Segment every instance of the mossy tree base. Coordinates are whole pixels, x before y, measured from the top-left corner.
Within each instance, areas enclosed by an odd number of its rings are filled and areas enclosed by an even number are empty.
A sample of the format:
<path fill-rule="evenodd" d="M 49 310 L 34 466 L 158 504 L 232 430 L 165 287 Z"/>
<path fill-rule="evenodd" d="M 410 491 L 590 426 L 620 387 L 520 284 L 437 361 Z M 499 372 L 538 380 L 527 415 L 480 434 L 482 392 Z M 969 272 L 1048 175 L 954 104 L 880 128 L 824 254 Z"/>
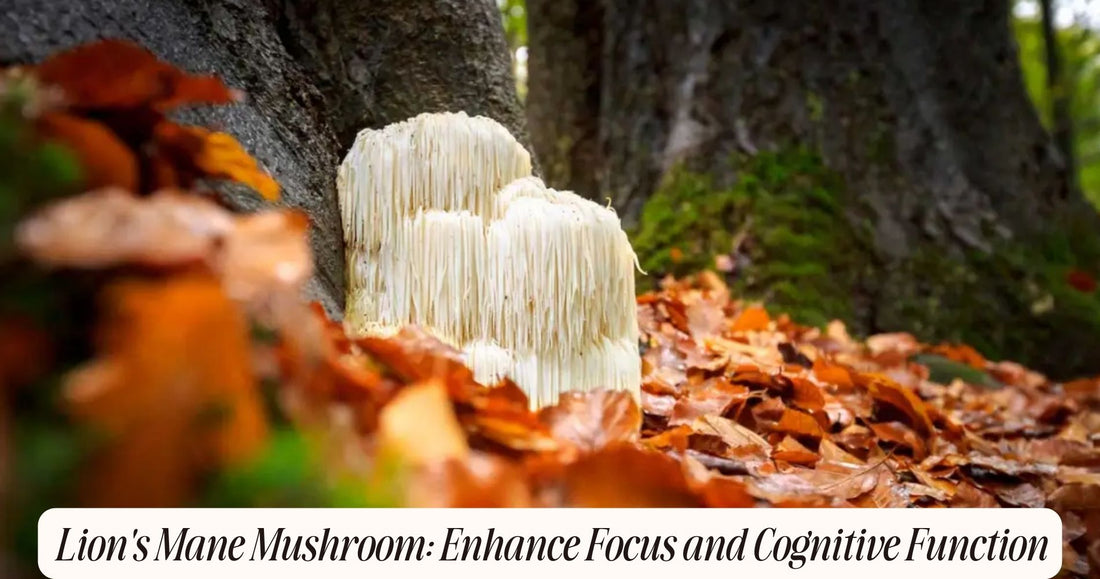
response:
<path fill-rule="evenodd" d="M 735 269 L 728 274 L 734 288 L 746 297 L 763 299 L 773 311 L 781 311 L 806 324 L 821 325 L 832 319 L 842 319 L 856 335 L 907 330 L 923 340 L 961 342 L 974 346 L 991 359 L 1013 359 L 1060 377 L 1100 372 L 1100 296 L 1067 282 L 1072 271 L 1094 276 L 1100 261 L 1100 236 L 1066 219 L 1062 230 L 1005 243 L 988 252 L 975 250 L 962 253 L 929 240 L 901 257 L 883 255 L 875 248 L 870 223 L 852 209 L 855 198 L 845 189 L 843 179 L 826 168 L 812 151 L 796 148 L 732 159 L 737 180 L 729 187 L 718 187 L 710 177 L 682 169 L 673 171 L 646 204 L 632 238 L 649 277 L 641 282 L 643 289 L 665 274 L 685 275 L 714 265 L 715 256 L 726 256 Z"/>

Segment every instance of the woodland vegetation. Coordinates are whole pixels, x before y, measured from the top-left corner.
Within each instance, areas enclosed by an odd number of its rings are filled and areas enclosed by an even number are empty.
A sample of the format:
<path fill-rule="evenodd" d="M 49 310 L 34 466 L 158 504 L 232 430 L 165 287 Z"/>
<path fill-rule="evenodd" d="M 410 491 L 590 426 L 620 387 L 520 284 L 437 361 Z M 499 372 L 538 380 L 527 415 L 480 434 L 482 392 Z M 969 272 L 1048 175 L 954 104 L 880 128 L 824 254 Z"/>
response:
<path fill-rule="evenodd" d="M 53 506 L 619 506 L 1053 507 L 1063 519 L 1063 576 L 1092 577 L 1100 567 L 1100 245 L 1096 28 L 1085 16 L 1073 20 L 1052 0 L 766 2 L 694 0 L 420 0 L 336 1 L 9 0 L 0 13 L 0 430 L 0 577 L 33 577 L 37 515 Z M 478 383 L 460 352 L 415 326 L 389 337 L 349 335 L 341 322 L 347 285 L 335 170 L 360 131 L 443 110 L 495 118 L 532 154 L 536 172 L 549 184 L 615 208 L 641 261 L 637 310 L 642 377 L 640 397 L 608 390 L 563 394 L 558 402 L 533 411 L 521 386 Z"/>

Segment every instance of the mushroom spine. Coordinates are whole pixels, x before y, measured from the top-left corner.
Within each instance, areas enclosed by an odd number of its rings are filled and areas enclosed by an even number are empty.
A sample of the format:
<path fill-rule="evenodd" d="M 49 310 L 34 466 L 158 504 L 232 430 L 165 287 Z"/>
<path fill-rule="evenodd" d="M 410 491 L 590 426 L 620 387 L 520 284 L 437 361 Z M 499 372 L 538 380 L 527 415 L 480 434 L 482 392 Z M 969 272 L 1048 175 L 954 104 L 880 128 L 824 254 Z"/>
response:
<path fill-rule="evenodd" d="M 346 248 L 348 290 L 345 323 L 356 334 L 388 334 L 407 324 L 420 325 L 463 351 L 478 380 L 490 385 L 507 376 L 527 392 L 533 407 L 555 403 L 560 392 L 606 388 L 639 392 L 640 374 L 634 281 L 635 255 L 614 211 L 569 192 L 552 190 L 531 174 L 530 155 L 503 127 L 491 119 L 458 113 L 425 114 L 381 129 L 361 131 L 338 171 L 337 184 Z"/>

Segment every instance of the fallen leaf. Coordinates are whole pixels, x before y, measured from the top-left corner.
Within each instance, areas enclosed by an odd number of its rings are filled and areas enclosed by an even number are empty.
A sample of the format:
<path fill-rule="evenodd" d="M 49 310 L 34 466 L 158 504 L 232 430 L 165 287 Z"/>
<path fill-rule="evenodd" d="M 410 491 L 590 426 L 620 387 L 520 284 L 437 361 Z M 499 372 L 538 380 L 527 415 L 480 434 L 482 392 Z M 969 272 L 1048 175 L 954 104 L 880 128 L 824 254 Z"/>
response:
<path fill-rule="evenodd" d="M 752 306 L 743 310 L 734 321 L 730 329 L 733 333 L 742 332 L 763 331 L 768 328 L 771 322 L 770 317 L 765 309 L 759 306 Z"/>
<path fill-rule="evenodd" d="M 201 178 L 228 179 L 249 186 L 267 200 L 279 199 L 279 184 L 261 169 L 254 158 L 249 155 L 235 138 L 225 133 L 209 131 L 205 128 L 184 126 L 166 121 L 158 124 L 154 129 L 155 158 L 170 160 L 170 165 L 177 168 L 176 182 L 161 184 L 190 186 L 194 179 Z"/>
<path fill-rule="evenodd" d="M 58 143 L 71 151 L 80 165 L 81 174 L 80 187 L 84 189 L 95 189 L 107 187 L 115 187 L 129 191 L 137 191 L 139 184 L 139 167 L 137 158 L 130 148 L 124 143 L 106 126 L 94 120 L 86 119 L 62 112 L 51 112 L 36 119 L 35 127 L 38 135 L 44 141 Z"/>
<path fill-rule="evenodd" d="M 825 434 L 815 418 L 810 414 L 797 410 L 788 408 L 783 413 L 780 419 L 773 429 L 777 432 L 781 432 L 798 436 L 803 436 L 813 438 L 820 438 Z"/>
<path fill-rule="evenodd" d="M 444 384 L 438 380 L 428 380 L 407 387 L 399 392 L 381 411 L 378 433 L 379 443 L 385 452 L 391 453 L 404 462 L 416 466 L 438 463 L 453 459 L 461 460 L 468 456 L 469 451 L 464 434 L 456 418 Z"/>
<path fill-rule="evenodd" d="M 978 352 L 973 348 L 964 344 L 942 344 L 931 348 L 930 353 L 942 356 L 956 362 L 962 363 L 980 370 L 984 370 L 988 364 L 987 360 Z"/>
<path fill-rule="evenodd" d="M 772 458 L 790 463 L 811 466 L 821 460 L 822 457 L 817 453 L 809 449 L 790 436 L 785 436 L 783 440 L 776 446 L 772 452 Z"/>
<path fill-rule="evenodd" d="M 451 397 L 459 402 L 470 402 L 479 388 L 474 379 L 472 371 L 463 364 L 461 353 L 424 330 L 410 326 L 401 329 L 396 335 L 388 337 L 366 336 L 355 341 L 365 352 L 397 377 L 406 382 L 417 382 L 439 377 L 444 379 Z"/>
<path fill-rule="evenodd" d="M 216 77 L 189 75 L 162 61 L 146 49 L 125 40 L 106 39 L 60 52 L 35 67 L 36 76 L 44 83 L 63 89 L 68 107 L 81 110 L 151 108 L 165 110 L 184 104 L 220 104 L 239 100 L 239 95 L 229 89 Z"/>
<path fill-rule="evenodd" d="M 824 383 L 834 385 L 845 390 L 849 390 L 854 387 L 853 381 L 847 369 L 839 365 L 830 363 L 819 357 L 813 362 L 813 375 L 820 381 Z"/>
<path fill-rule="evenodd" d="M 237 463 L 253 455 L 266 439 L 266 418 L 251 366 L 247 324 L 239 308 L 224 295 L 219 282 L 210 276 L 185 276 L 162 282 L 119 282 L 108 291 L 109 315 L 101 327 L 102 341 L 99 357 L 72 373 L 66 380 L 66 401 L 71 412 L 81 423 L 102 432 L 104 443 L 83 473 L 81 488 L 85 506 L 180 506 L 186 501 L 200 477 L 219 465 Z"/>
<path fill-rule="evenodd" d="M 540 420 L 547 425 L 555 438 L 571 443 L 581 450 L 587 452 L 596 450 L 614 442 L 634 442 L 638 440 L 642 420 L 642 416 L 637 404 L 628 392 L 603 390 L 594 392 L 568 392 L 561 395 L 557 404 L 539 412 Z"/>
<path fill-rule="evenodd" d="M 730 383 L 720 379 L 706 381 L 698 387 L 687 387 L 685 393 L 676 402 L 669 421 L 670 426 L 689 423 L 701 416 L 710 415 L 720 416 L 724 414 L 735 404 L 745 401 L 749 395 L 749 390 L 745 386 Z"/>
<path fill-rule="evenodd" d="M 701 507 L 703 502 L 689 486 L 679 461 L 667 455 L 655 451 L 643 450 L 627 444 L 612 444 L 593 453 L 587 454 L 566 467 L 562 483 L 563 506 L 582 507 L 639 508 L 664 507 Z"/>
<path fill-rule="evenodd" d="M 731 448 L 751 447 L 765 453 L 771 452 L 771 445 L 760 435 L 732 420 L 716 416 L 703 416 L 692 422 L 691 429 L 698 433 L 715 435 L 720 438 Z"/>
<path fill-rule="evenodd" d="M 275 294 L 282 294 L 290 299 L 299 299 L 300 292 L 313 273 L 313 260 L 307 232 L 309 222 L 304 213 L 291 210 L 261 212 L 237 217 L 234 226 L 221 241 L 217 258 L 217 268 L 227 292 L 235 299 L 246 302 L 271 301 Z"/>
<path fill-rule="evenodd" d="M 900 422 L 892 422 L 874 423 L 868 424 L 873 433 L 883 442 L 909 449 L 913 454 L 914 459 L 921 460 L 927 456 L 927 449 L 923 440 L 912 428 Z"/>
<path fill-rule="evenodd" d="M 405 490 L 407 506 L 422 508 L 492 508 L 511 507 L 522 508 L 534 506 L 534 499 L 521 469 L 496 456 L 483 453 L 473 453 L 464 459 L 455 459 L 427 464 L 410 474 Z"/>
<path fill-rule="evenodd" d="M 935 433 L 935 428 L 929 416 L 922 400 L 913 392 L 890 379 L 879 375 L 861 375 L 863 387 L 867 388 L 873 398 L 878 402 L 889 405 L 903 413 L 907 418 L 911 427 L 915 428 L 922 435 L 929 436 Z"/>
<path fill-rule="evenodd" d="M 810 381 L 800 377 L 794 377 L 790 379 L 791 388 L 788 399 L 791 404 L 800 408 L 811 412 L 823 410 L 825 406 L 826 402 L 824 395 L 819 387 Z"/>
<path fill-rule="evenodd" d="M 99 190 L 53 203 L 21 223 L 16 232 L 16 239 L 21 249 L 37 261 L 48 265 L 87 268 L 103 268 L 126 264 L 158 266 L 179 266 L 206 260 L 213 254 L 220 240 L 230 232 L 234 225 L 233 217 L 225 210 L 206 200 L 177 192 L 165 191 L 146 199 L 117 188 Z"/>

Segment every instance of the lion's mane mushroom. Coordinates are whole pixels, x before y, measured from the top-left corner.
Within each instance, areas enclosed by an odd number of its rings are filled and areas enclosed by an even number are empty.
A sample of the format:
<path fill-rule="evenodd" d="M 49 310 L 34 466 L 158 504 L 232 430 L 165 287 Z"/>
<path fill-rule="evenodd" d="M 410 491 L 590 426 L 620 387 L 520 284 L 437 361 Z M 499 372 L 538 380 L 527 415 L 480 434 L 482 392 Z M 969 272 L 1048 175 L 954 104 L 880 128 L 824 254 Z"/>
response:
<path fill-rule="evenodd" d="M 561 391 L 609 388 L 638 392 L 640 379 L 634 287 L 636 258 L 615 212 L 572 193 L 550 189 L 531 175 L 530 155 L 504 128 L 491 119 L 452 113 L 426 114 L 376 130 L 362 130 L 340 168 L 337 181 L 347 251 L 348 277 L 346 325 L 357 334 L 387 334 L 407 324 L 421 325 L 462 350 L 479 381 L 490 384 L 507 375 L 528 393 L 533 407 L 554 403 Z"/>

